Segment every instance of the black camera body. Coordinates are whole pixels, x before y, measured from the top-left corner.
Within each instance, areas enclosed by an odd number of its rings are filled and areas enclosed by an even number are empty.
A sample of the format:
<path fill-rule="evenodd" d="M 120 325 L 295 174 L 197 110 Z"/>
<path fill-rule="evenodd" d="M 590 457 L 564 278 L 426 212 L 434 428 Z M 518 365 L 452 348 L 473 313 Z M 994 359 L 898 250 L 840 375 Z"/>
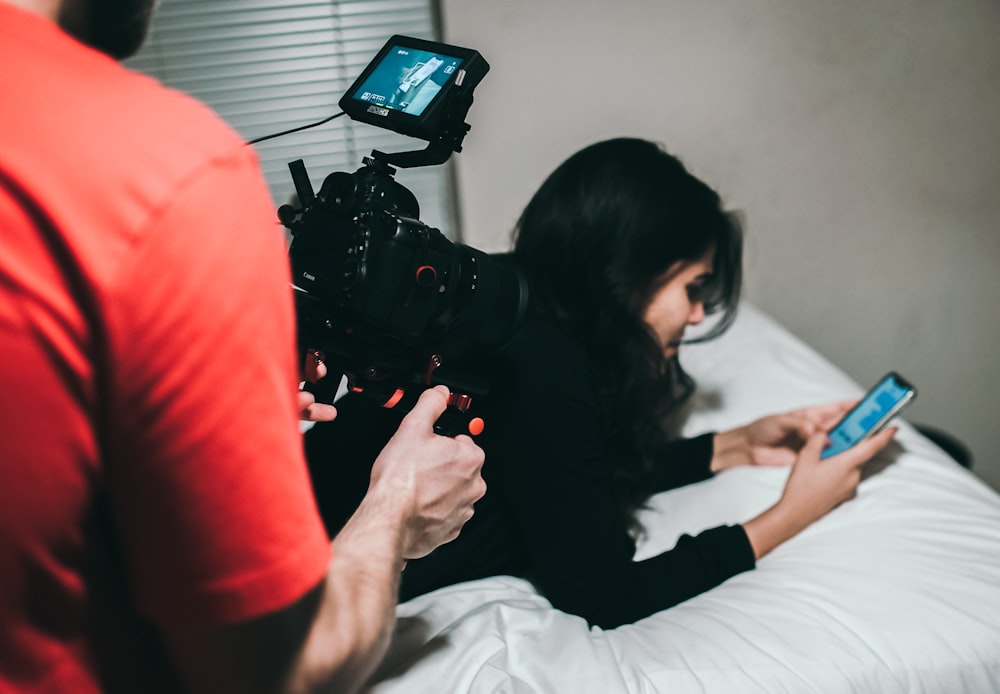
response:
<path fill-rule="evenodd" d="M 471 356 L 500 349 L 516 332 L 527 309 L 527 284 L 518 271 L 473 248 L 451 242 L 438 230 L 419 221 L 419 203 L 410 191 L 394 180 L 394 165 L 405 167 L 440 163 L 459 150 L 467 127 L 462 121 L 472 101 L 471 91 L 489 68 L 475 51 L 394 35 L 340 102 L 348 116 L 428 140 L 425 151 L 390 154 L 375 151 L 355 173 L 331 172 L 315 194 L 301 159 L 289 164 L 301 208 L 281 207 L 278 218 L 293 232 L 289 251 L 295 295 L 300 348 L 322 352 L 330 373 L 323 388 L 311 387 L 318 400 L 331 402 L 341 373 L 346 374 L 350 390 L 368 393 L 384 406 L 407 410 L 425 388 L 444 382 L 452 391 L 452 400 L 435 429 L 441 434 L 476 433 L 482 428 L 470 408 L 473 395 L 485 394 L 489 384 L 474 372 L 449 369 L 449 365 Z"/>

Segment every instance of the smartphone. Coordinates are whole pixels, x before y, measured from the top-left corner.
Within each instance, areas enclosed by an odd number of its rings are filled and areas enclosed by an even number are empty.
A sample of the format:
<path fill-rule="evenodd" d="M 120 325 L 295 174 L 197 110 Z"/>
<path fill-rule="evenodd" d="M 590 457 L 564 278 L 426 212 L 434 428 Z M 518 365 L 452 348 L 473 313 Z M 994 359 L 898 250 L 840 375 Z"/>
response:
<path fill-rule="evenodd" d="M 851 409 L 829 433 L 831 444 L 821 453 L 821 458 L 825 459 L 846 450 L 881 430 L 885 425 L 916 397 L 917 392 L 913 385 L 897 373 L 891 372 L 883 377 L 864 397 L 855 407 Z"/>

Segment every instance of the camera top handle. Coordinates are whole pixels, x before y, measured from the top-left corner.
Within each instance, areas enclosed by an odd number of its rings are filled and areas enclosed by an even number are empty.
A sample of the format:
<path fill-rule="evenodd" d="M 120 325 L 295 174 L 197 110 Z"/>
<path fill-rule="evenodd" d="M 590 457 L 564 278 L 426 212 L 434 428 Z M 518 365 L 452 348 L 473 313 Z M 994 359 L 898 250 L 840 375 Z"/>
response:
<path fill-rule="evenodd" d="M 440 143 L 431 142 L 424 150 L 418 150 L 393 153 L 384 153 L 374 149 L 371 154 L 372 159 L 390 164 L 400 168 L 410 168 L 442 164 L 446 162 L 453 151 L 460 151 L 460 144 L 456 150 Z"/>

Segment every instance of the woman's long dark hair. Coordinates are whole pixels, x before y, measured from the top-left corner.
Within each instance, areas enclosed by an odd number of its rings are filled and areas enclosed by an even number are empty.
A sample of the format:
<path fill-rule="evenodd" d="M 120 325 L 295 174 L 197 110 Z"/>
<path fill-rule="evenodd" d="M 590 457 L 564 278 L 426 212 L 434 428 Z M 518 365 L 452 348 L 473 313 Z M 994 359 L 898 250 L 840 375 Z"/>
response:
<path fill-rule="evenodd" d="M 636 138 L 620 138 L 594 144 L 572 155 L 548 177 L 523 211 L 514 233 L 514 256 L 527 273 L 537 306 L 582 343 L 594 362 L 606 369 L 607 377 L 599 387 L 608 404 L 610 448 L 617 456 L 615 474 L 619 502 L 629 523 L 649 494 L 647 478 L 657 452 L 669 437 L 666 425 L 668 415 L 693 391 L 693 382 L 674 358 L 668 359 L 642 316 L 659 279 L 677 261 L 697 261 L 714 247 L 714 269 L 703 293 L 706 311 L 723 313 L 703 340 L 722 333 L 734 319 L 741 286 L 742 231 L 735 217 L 722 208 L 719 196 L 655 143 Z"/>

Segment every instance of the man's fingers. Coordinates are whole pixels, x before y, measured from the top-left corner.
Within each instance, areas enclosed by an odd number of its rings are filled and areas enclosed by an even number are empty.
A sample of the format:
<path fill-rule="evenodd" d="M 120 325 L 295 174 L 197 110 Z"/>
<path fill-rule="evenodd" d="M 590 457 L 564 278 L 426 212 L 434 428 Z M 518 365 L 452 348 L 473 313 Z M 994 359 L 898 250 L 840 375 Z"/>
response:
<path fill-rule="evenodd" d="M 333 421 L 337 415 L 337 409 L 332 405 L 321 403 L 315 403 L 304 410 L 302 419 L 305 421 L 322 422 Z"/>
<path fill-rule="evenodd" d="M 432 429 L 435 422 L 447 408 L 450 392 L 446 385 L 438 385 L 423 392 L 412 410 L 406 416 L 400 426 L 415 426 L 422 429 Z"/>
<path fill-rule="evenodd" d="M 300 420 L 317 422 L 330 421 L 336 418 L 337 412 L 336 408 L 332 405 L 315 402 L 314 394 L 304 391 L 298 391 L 297 396 L 297 401 Z"/>
<path fill-rule="evenodd" d="M 303 370 L 304 379 L 312 383 L 315 383 L 326 376 L 328 371 L 324 361 L 325 357 L 322 352 L 314 350 L 309 350 L 306 354 Z"/>

